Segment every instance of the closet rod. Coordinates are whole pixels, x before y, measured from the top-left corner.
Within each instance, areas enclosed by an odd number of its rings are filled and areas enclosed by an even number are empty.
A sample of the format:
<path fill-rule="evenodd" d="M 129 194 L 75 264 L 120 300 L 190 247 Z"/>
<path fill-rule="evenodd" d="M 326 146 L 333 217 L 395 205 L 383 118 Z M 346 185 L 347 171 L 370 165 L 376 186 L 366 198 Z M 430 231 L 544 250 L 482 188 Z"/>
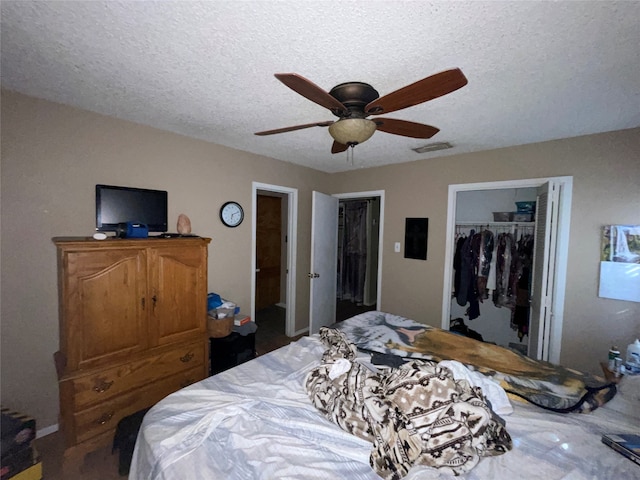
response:
<path fill-rule="evenodd" d="M 339 199 L 339 203 L 348 203 L 353 202 L 364 201 L 371 202 L 377 199 L 379 197 L 355 197 L 357 198 L 353 198 Z"/>
<path fill-rule="evenodd" d="M 502 226 L 507 227 L 514 226 L 531 227 L 535 227 L 535 222 L 456 222 L 455 226 L 475 226 L 479 227 L 492 226 Z"/>

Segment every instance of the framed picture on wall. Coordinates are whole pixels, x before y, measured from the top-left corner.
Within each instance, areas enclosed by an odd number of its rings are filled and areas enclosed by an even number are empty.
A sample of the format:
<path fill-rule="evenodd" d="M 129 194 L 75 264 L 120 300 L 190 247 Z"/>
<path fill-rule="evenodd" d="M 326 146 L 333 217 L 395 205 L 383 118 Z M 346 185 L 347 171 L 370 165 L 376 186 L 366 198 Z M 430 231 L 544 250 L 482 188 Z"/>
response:
<path fill-rule="evenodd" d="M 640 302 L 640 262 L 640 225 L 606 225 L 602 228 L 601 241 L 601 246 L 599 296 L 604 298 Z"/>
<path fill-rule="evenodd" d="M 404 258 L 426 260 L 427 258 L 428 223 L 428 218 L 406 218 L 405 229 L 405 247 Z"/>

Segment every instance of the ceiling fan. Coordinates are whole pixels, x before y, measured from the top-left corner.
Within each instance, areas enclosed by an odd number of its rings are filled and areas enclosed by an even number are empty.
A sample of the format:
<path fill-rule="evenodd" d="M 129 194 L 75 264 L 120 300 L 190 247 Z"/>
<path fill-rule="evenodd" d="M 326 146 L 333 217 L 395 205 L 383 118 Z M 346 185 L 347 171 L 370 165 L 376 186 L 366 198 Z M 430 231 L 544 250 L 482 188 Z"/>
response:
<path fill-rule="evenodd" d="M 338 153 L 365 141 L 377 130 L 392 134 L 416 138 L 430 138 L 440 130 L 430 125 L 395 119 L 379 117 L 373 120 L 365 118 L 371 115 L 385 114 L 423 103 L 455 91 L 467 84 L 467 79 L 459 68 L 455 68 L 432 75 L 381 97 L 377 91 L 369 84 L 360 82 L 350 82 L 339 84 L 327 92 L 306 78 L 294 73 L 274 74 L 277 79 L 302 96 L 330 110 L 332 114 L 338 117 L 338 121 L 322 121 L 254 133 L 261 136 L 276 134 L 314 127 L 329 127 L 329 132 L 334 140 L 331 153 Z"/>

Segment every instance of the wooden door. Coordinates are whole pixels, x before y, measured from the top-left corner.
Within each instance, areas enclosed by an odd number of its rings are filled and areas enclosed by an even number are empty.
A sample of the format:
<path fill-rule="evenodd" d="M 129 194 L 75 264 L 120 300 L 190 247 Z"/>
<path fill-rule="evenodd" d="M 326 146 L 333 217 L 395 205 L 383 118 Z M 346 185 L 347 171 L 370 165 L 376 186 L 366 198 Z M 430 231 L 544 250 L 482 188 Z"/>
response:
<path fill-rule="evenodd" d="M 195 335 L 204 333 L 207 313 L 207 290 L 206 277 L 207 261 L 206 246 L 181 244 L 176 240 L 177 245 L 150 249 L 149 322 L 149 334 L 154 344 L 158 345 L 187 340 Z"/>
<path fill-rule="evenodd" d="M 281 282 L 282 215 L 281 210 L 282 198 L 273 196 L 257 195 L 256 225 L 256 294 L 255 307 L 257 311 L 280 302 L 281 292 L 280 288 Z"/>
<path fill-rule="evenodd" d="M 61 350 L 67 352 L 66 369 L 70 371 L 104 365 L 128 356 L 147 347 L 148 341 L 146 329 L 146 254 L 144 249 L 109 249 L 102 251 L 68 251 L 63 254 L 62 261 L 64 271 L 61 302 L 65 311 L 62 317 L 65 321 L 61 328 Z"/>

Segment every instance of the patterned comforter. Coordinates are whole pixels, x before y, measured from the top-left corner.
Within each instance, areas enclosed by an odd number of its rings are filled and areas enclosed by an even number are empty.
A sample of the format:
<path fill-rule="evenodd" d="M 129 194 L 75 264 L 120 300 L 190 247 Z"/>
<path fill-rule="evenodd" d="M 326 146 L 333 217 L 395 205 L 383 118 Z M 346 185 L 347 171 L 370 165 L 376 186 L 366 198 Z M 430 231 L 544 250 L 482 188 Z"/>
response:
<path fill-rule="evenodd" d="M 456 360 L 477 371 L 498 381 L 504 390 L 543 408 L 563 413 L 570 412 L 587 413 L 609 401 L 616 394 L 616 387 L 600 378 L 557 365 L 532 359 L 512 350 L 458 335 L 402 317 L 377 311 L 358 315 L 332 326 L 345 334 L 347 339 L 361 350 L 396 355 L 406 358 L 417 358 L 439 362 L 443 360 Z"/>
<path fill-rule="evenodd" d="M 346 431 L 372 443 L 370 463 L 378 475 L 388 480 L 401 479 L 414 464 L 434 467 L 457 475 L 469 471 L 477 464 L 481 457 L 499 455 L 511 449 L 511 439 L 502 421 L 488 406 L 480 389 L 469 385 L 466 380 L 455 381 L 449 369 L 439 367 L 432 362 L 421 360 L 413 360 L 389 371 L 376 373 L 356 361 L 357 348 L 338 330 L 322 328 L 319 335 L 327 348 L 323 356 L 321 365 L 310 372 L 304 381 L 307 391 L 314 405 L 327 417 Z"/>

